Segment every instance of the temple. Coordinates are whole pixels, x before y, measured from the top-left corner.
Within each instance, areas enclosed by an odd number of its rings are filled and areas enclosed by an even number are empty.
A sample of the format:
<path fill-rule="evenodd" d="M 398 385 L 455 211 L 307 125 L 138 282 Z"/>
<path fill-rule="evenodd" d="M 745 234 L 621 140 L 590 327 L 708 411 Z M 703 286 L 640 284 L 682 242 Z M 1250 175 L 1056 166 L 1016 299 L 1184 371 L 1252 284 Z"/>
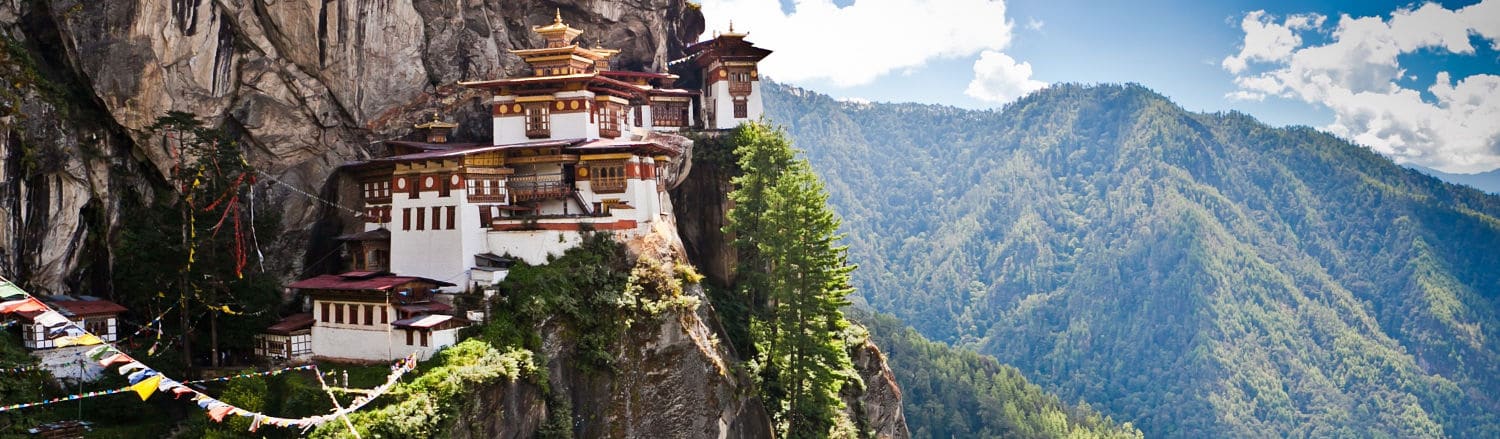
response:
<path fill-rule="evenodd" d="M 310 292 L 314 302 L 311 349 L 314 357 L 369 359 L 382 356 L 381 349 L 350 349 L 347 342 L 367 334 L 392 355 L 416 351 L 426 354 L 453 339 L 432 333 L 461 326 L 465 319 L 394 315 L 401 306 L 379 290 L 338 291 L 329 285 L 368 283 L 361 278 L 422 279 L 422 297 L 482 289 L 503 279 L 511 260 L 538 265 L 578 244 L 588 232 L 607 231 L 626 236 L 645 233 L 672 215 L 667 191 L 685 179 L 693 143 L 683 133 L 731 129 L 762 115 L 757 63 L 771 52 L 744 41 L 745 34 L 732 31 L 689 47 L 684 58 L 671 63 L 679 73 L 617 70 L 617 50 L 586 46 L 575 41 L 583 32 L 564 23 L 560 11 L 550 24 L 532 27 L 543 46 L 511 51 L 527 65 L 524 76 L 459 83 L 465 87 L 490 92 L 493 136 L 488 143 L 452 143 L 450 138 L 458 126 L 435 113 L 413 127 L 414 139 L 385 141 L 387 156 L 345 165 L 341 170 L 357 183 L 363 206 L 361 231 L 338 237 L 346 246 L 351 273 L 292 285 Z M 337 310 L 347 305 L 379 320 L 342 321 Z M 387 335 L 398 319 L 412 324 L 399 329 L 420 337 Z M 687 87 L 678 83 L 684 77 L 703 79 Z M 436 322 L 442 329 L 412 327 Z"/>

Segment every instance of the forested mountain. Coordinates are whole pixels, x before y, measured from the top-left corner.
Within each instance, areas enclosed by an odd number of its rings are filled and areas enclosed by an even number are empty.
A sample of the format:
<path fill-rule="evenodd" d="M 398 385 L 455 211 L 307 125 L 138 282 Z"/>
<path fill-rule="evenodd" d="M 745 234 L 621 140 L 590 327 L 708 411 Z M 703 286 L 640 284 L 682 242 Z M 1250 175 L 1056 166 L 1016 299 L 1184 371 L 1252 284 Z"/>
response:
<path fill-rule="evenodd" d="M 1001 364 L 991 357 L 928 340 L 896 318 L 855 307 L 849 310 L 849 316 L 869 330 L 873 341 L 882 348 L 902 390 L 905 415 L 913 438 L 970 438 L 993 437 L 1018 438 L 1098 438 L 1125 439 L 1142 437 L 1141 432 L 1128 424 L 1118 424 L 1084 404 L 1069 407 L 1056 396 L 1029 382 L 1016 368 Z"/>
<path fill-rule="evenodd" d="M 827 181 L 831 202 L 843 217 L 859 295 L 877 310 L 895 314 L 929 337 L 990 353 L 1068 401 L 1082 399 L 1119 421 L 1131 421 L 1150 437 L 1372 437 L 1500 437 L 1500 317 L 1500 199 L 1408 170 L 1370 151 L 1309 128 L 1271 128 L 1239 113 L 1195 115 L 1140 85 L 1056 85 L 995 111 L 973 111 L 932 105 L 843 103 L 802 89 L 767 85 L 767 118 L 785 128 Z"/>

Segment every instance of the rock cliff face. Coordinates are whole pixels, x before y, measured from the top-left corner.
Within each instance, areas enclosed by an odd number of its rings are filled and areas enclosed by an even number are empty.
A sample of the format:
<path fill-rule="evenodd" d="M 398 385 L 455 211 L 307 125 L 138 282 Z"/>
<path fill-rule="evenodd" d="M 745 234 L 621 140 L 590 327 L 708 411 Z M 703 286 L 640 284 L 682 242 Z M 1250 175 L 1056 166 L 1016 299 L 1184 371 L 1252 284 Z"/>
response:
<path fill-rule="evenodd" d="M 559 12 L 568 24 L 585 30 L 584 43 L 624 49 L 615 64 L 627 69 L 659 70 L 704 30 L 701 14 L 684 0 L 609 2 L 574 0 L 111 0 L 0 0 L 0 161 L 0 270 L 38 292 L 91 292 L 106 296 L 112 263 L 109 245 L 118 226 L 121 199 L 128 194 L 150 197 L 169 192 L 164 179 L 173 160 L 147 128 L 168 111 L 185 111 L 234 132 L 247 148 L 247 159 L 267 177 L 255 188 L 263 203 L 279 206 L 287 234 L 267 246 L 267 267 L 282 273 L 299 273 L 309 240 L 334 217 L 307 193 L 338 201 L 338 186 L 329 179 L 343 162 L 367 157 L 374 142 L 408 134 L 412 124 L 435 110 L 462 124 L 455 140 L 490 138 L 488 96 L 456 87 L 456 81 L 506 77 L 522 63 L 507 50 L 541 45 L 529 29 Z M 621 341 L 620 362 L 628 374 L 607 378 L 577 373 L 562 335 L 548 334 L 551 386 L 569 396 L 575 413 L 598 413 L 574 428 L 582 437 L 769 437 L 765 413 L 733 365 L 735 355 L 720 344 L 712 309 L 705 306 L 697 313 L 669 318 L 650 331 L 634 331 Z M 479 389 L 455 432 L 459 437 L 532 437 L 547 416 L 539 389 L 523 383 Z M 704 167 L 693 196 L 673 195 L 680 214 L 688 217 L 692 244 L 706 250 L 688 253 L 718 281 L 727 283 L 733 256 L 718 233 L 726 206 L 727 182 L 718 168 Z M 858 359 L 867 391 L 849 396 L 856 418 L 883 437 L 905 437 L 898 391 L 877 352 Z"/>
<path fill-rule="evenodd" d="M 292 190 L 320 194 L 332 169 L 347 161 L 366 157 L 371 142 L 407 134 L 413 122 L 436 110 L 462 123 L 457 139 L 487 139 L 491 135 L 486 95 L 456 87 L 456 81 L 505 77 L 522 63 L 507 50 L 541 45 L 530 26 L 549 21 L 556 11 L 571 25 L 585 30 L 583 41 L 622 49 L 617 66 L 656 70 L 704 31 L 701 14 L 684 0 L 647 0 L 627 3 L 572 0 L 413 0 L 172 0 L 156 1 L 0 0 L 0 35 L 6 47 L 5 84 L 0 92 L 0 178 L 0 266 L 40 291 L 70 291 L 109 266 L 108 258 L 91 257 L 87 242 L 106 242 L 114 227 L 119 195 L 124 191 L 150 191 L 171 166 L 167 151 L 146 129 L 168 111 L 184 111 L 233 130 L 248 147 L 248 160 L 274 180 L 261 184 L 270 201 L 284 207 L 284 229 L 291 231 L 272 252 L 276 260 L 297 261 L 308 230 L 320 214 L 314 201 Z"/>

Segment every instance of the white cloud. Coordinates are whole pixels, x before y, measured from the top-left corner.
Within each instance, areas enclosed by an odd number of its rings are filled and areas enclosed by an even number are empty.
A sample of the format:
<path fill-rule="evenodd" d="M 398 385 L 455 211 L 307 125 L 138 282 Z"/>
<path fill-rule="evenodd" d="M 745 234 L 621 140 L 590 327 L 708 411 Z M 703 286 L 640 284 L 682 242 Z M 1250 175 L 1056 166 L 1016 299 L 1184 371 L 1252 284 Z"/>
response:
<path fill-rule="evenodd" d="M 1031 16 L 1027 21 L 1026 28 L 1033 31 L 1041 31 L 1045 25 L 1044 21 Z"/>
<path fill-rule="evenodd" d="M 1297 15 L 1290 16 L 1281 24 L 1274 23 L 1273 17 L 1268 16 L 1262 11 L 1254 11 L 1246 15 L 1242 21 L 1241 26 L 1246 35 L 1240 53 L 1223 59 L 1222 65 L 1225 69 L 1237 74 L 1243 71 L 1250 61 L 1283 61 L 1291 54 L 1293 49 L 1301 45 L 1302 39 L 1294 32 L 1321 27 L 1326 17 L 1317 14 Z"/>
<path fill-rule="evenodd" d="M 1253 92 L 1242 90 L 1238 90 L 1233 92 L 1227 93 L 1225 97 L 1232 100 L 1245 101 L 1262 101 L 1265 99 L 1266 95 L 1262 93 Z"/>
<path fill-rule="evenodd" d="M 1222 67 L 1235 75 L 1239 90 L 1226 96 L 1230 99 L 1277 96 L 1326 106 L 1334 112 L 1335 121 L 1324 129 L 1390 156 L 1398 162 L 1410 162 L 1448 172 L 1480 172 L 1500 167 L 1500 76 L 1500 72 L 1475 74 L 1455 81 L 1448 72 L 1439 73 L 1425 90 L 1433 97 L 1425 101 L 1420 90 L 1403 87 L 1396 82 L 1408 74 L 1397 59 L 1402 55 L 1423 52 L 1474 54 L 1469 38 L 1476 36 L 1500 50 L 1500 0 L 1486 0 L 1478 4 L 1451 11 L 1431 2 L 1416 8 L 1394 10 L 1390 18 L 1341 16 L 1325 44 L 1303 47 L 1302 35 L 1323 29 L 1321 15 L 1294 15 L 1279 21 L 1259 10 L 1246 15 L 1241 26 L 1246 35 L 1240 53 L 1224 58 Z"/>
<path fill-rule="evenodd" d="M 867 84 L 884 75 L 924 66 L 929 60 L 967 57 L 984 50 L 1001 50 L 1012 40 L 1013 23 L 1005 17 L 1005 2 L 996 0 L 859 0 L 841 9 L 830 0 L 795 0 L 794 13 L 783 13 L 777 0 L 703 0 L 702 9 L 710 29 L 724 30 L 732 20 L 736 31 L 749 31 L 749 41 L 776 51 L 761 64 L 764 71 L 779 80 L 794 81 L 825 78 L 842 87 Z"/>
<path fill-rule="evenodd" d="M 1027 62 L 1018 63 L 1008 55 L 987 49 L 973 65 L 975 76 L 965 91 L 967 95 L 981 100 L 1002 103 L 1014 100 L 1029 93 L 1046 87 L 1047 83 L 1031 79 L 1032 71 L 1031 65 Z"/>

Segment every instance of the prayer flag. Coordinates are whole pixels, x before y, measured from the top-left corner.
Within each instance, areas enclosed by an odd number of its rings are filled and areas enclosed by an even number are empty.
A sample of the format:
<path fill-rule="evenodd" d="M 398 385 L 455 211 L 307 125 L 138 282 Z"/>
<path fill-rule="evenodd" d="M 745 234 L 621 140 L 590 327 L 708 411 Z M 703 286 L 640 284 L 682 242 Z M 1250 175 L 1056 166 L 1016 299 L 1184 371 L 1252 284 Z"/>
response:
<path fill-rule="evenodd" d="M 27 297 L 19 300 L 8 301 L 0 304 L 0 313 L 10 313 L 29 312 L 42 311 L 48 309 L 45 305 L 31 297 Z"/>
<path fill-rule="evenodd" d="M 100 361 L 100 365 L 103 367 L 108 367 L 115 364 L 122 363 L 126 363 L 131 361 L 131 358 L 122 353 L 116 353 Z"/>
<path fill-rule="evenodd" d="M 8 301 L 27 296 L 25 292 L 10 282 L 0 282 L 0 301 Z"/>
<path fill-rule="evenodd" d="M 33 321 L 37 324 L 47 328 L 55 327 L 61 325 L 68 324 L 69 322 L 66 318 L 56 311 L 49 310 L 34 318 Z M 30 300 L 43 308 L 40 309 L 47 309 L 34 299 Z"/>
<path fill-rule="evenodd" d="M 62 337 L 55 340 L 55 346 L 57 347 L 74 346 L 72 345 L 83 346 L 102 344 L 102 340 L 93 334 L 84 333 L 83 335 Z"/>
<path fill-rule="evenodd" d="M 223 418 L 232 411 L 232 407 L 227 405 L 221 405 L 216 407 L 215 407 L 208 410 L 208 416 L 212 418 L 216 422 L 222 422 Z"/>
<path fill-rule="evenodd" d="M 129 387 L 138 394 L 143 402 L 146 400 L 157 390 L 157 386 L 162 379 L 161 375 L 155 375 Z"/>

